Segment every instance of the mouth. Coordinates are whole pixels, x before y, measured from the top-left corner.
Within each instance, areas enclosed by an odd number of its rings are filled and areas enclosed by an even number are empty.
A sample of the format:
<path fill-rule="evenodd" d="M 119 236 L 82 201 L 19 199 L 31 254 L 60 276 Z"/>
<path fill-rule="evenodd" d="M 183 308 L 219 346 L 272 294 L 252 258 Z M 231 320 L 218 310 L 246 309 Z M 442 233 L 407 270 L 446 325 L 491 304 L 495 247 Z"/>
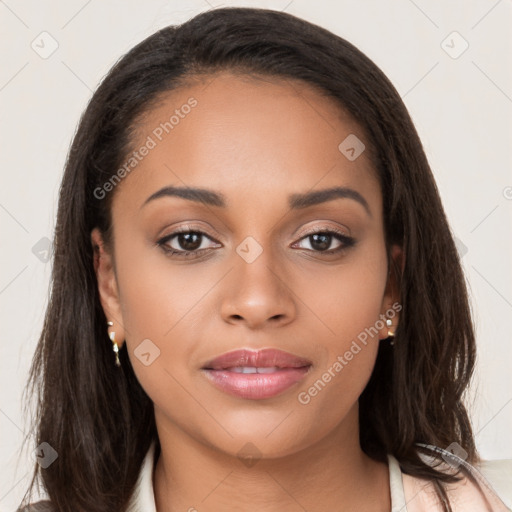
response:
<path fill-rule="evenodd" d="M 224 354 L 206 363 L 201 369 L 203 373 L 216 388 L 230 395 L 245 399 L 258 400 L 277 396 L 290 388 L 305 377 L 312 365 L 311 361 L 286 352 L 273 349 L 265 349 L 258 351 L 254 351 L 243 349 Z"/>

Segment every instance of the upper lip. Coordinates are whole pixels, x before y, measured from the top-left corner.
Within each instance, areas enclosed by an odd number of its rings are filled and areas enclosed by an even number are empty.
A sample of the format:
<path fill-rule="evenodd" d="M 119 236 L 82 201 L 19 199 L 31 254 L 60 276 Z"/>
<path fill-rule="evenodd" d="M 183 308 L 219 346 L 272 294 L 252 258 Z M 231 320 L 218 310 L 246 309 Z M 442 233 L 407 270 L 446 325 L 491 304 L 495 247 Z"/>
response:
<path fill-rule="evenodd" d="M 312 364 L 310 360 L 279 350 L 270 348 L 255 351 L 248 349 L 235 350 L 221 355 L 207 362 L 203 367 L 205 369 L 212 369 L 217 370 L 235 367 L 266 367 L 295 368 L 309 366 Z"/>

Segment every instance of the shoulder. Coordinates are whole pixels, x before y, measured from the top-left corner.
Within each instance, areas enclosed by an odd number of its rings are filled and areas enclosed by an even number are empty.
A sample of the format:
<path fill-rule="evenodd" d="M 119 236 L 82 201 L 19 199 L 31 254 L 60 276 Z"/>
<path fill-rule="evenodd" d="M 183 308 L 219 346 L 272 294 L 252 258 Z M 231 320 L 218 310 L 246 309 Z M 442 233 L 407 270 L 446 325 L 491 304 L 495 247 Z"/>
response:
<path fill-rule="evenodd" d="M 504 460 L 484 461 L 471 465 L 461 459 L 449 458 L 447 455 L 441 463 L 436 457 L 435 468 L 450 474 L 458 473 L 461 478 L 458 482 L 443 485 L 454 512 L 463 512 L 472 511 L 476 512 L 499 511 L 505 512 L 512 510 L 512 460 Z M 404 493 L 407 504 L 407 512 L 420 512 L 426 510 L 442 510 L 441 503 L 431 482 L 402 473 Z M 425 462 L 434 464 L 433 459 L 423 458 Z"/>
<path fill-rule="evenodd" d="M 156 512 L 156 505 L 154 499 L 154 492 L 152 483 L 154 466 L 155 466 L 159 452 L 159 448 L 154 440 L 150 446 L 142 463 L 138 478 L 126 509 L 129 512 L 138 512 L 142 510 L 145 512 Z M 43 500 L 29 504 L 23 508 L 19 508 L 16 512 L 58 512 L 50 500 Z"/>
<path fill-rule="evenodd" d="M 483 461 L 475 465 L 476 469 L 481 473 L 487 482 L 498 495 L 508 508 L 512 510 L 512 459 L 507 459 L 505 460 L 501 460 Z"/>

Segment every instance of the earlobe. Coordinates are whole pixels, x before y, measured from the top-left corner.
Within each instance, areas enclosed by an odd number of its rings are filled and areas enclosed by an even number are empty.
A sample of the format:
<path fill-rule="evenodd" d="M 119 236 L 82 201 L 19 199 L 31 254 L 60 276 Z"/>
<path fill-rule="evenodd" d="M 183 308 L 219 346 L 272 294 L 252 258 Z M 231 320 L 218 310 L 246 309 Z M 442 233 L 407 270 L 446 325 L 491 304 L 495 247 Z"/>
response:
<path fill-rule="evenodd" d="M 109 323 L 108 334 L 110 338 L 113 331 L 115 334 L 115 341 L 120 348 L 125 340 L 125 334 L 116 277 L 114 271 L 112 256 L 106 249 L 101 232 L 98 228 L 94 228 L 91 232 L 91 241 L 93 248 L 93 252 L 94 268 L 97 280 L 98 291 L 102 307 L 108 322 L 112 322 L 112 326 Z"/>

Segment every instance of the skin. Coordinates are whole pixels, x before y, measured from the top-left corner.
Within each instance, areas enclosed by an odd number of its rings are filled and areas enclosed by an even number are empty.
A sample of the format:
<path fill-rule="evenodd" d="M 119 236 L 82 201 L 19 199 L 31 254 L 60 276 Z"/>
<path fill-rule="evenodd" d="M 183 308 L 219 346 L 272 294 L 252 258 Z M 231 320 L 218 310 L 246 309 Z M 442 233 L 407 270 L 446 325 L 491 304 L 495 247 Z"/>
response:
<path fill-rule="evenodd" d="M 363 131 L 340 107 L 307 85 L 296 82 L 239 76 L 225 72 L 165 94 L 160 103 L 139 122 L 135 148 L 139 148 L 158 125 L 166 120 L 192 96 L 199 102 L 117 187 L 113 198 L 114 252 L 107 251 L 97 228 L 91 234 L 91 243 L 101 246 L 95 263 L 100 296 L 107 319 L 112 320 L 120 347 L 125 341 L 136 376 L 155 405 L 155 417 L 162 450 L 154 474 L 155 501 L 159 512 L 195 509 L 202 511 L 240 510 L 259 511 L 347 510 L 390 511 L 388 465 L 371 460 L 360 450 L 358 428 L 358 399 L 372 373 L 380 340 L 388 337 L 386 325 L 306 406 L 298 401 L 298 393 L 309 389 L 366 328 L 372 326 L 398 299 L 394 276 L 388 272 L 383 223 L 381 191 L 367 151 L 351 162 L 337 148 L 351 132 L 364 141 Z M 228 395 L 211 385 L 200 370 L 209 359 L 237 348 L 271 348 L 281 349 L 313 361 L 308 375 L 281 395 L 263 400 L 248 400 Z M 199 257 L 188 259 L 167 255 L 156 242 L 180 226 L 205 232 Z M 357 191 L 367 200 L 370 215 L 359 202 L 349 198 L 336 199 L 300 210 L 290 210 L 288 195 L 344 185 Z M 161 197 L 141 206 L 156 191 L 168 185 L 205 187 L 225 195 L 226 209 L 174 197 Z M 355 239 L 357 244 L 340 253 L 326 256 L 306 233 L 313 229 L 320 232 L 334 228 Z M 242 259 L 235 249 L 250 235 L 264 250 L 251 264 Z M 161 354 L 147 367 L 133 353 L 145 338 L 159 348 Z M 258 450 L 255 464 L 249 467 L 237 455 L 248 442 Z M 178 251 L 186 249 L 176 237 L 166 243 Z M 392 257 L 403 264 L 401 249 L 393 247 Z M 343 245 L 334 237 L 329 250 Z M 393 331 L 400 318 L 393 317 Z"/>

